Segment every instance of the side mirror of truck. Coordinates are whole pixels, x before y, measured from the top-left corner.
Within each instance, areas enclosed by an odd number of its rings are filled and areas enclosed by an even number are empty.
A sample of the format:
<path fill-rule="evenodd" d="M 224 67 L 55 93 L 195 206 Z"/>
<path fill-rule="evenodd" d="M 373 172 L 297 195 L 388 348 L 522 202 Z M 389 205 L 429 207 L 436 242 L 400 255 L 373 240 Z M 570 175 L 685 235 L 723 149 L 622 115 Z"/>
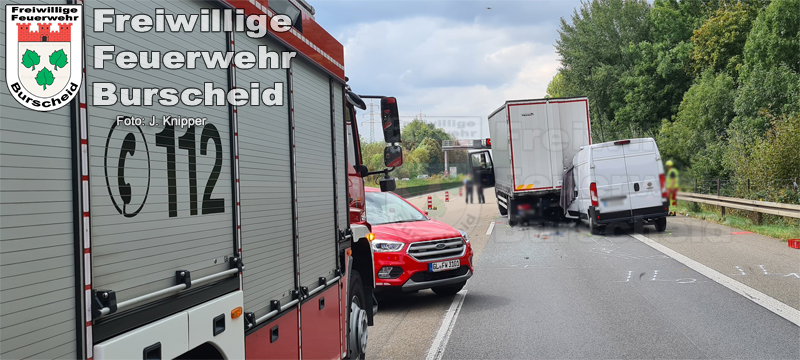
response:
<path fill-rule="evenodd" d="M 403 162 L 402 151 L 402 147 L 396 145 L 391 146 L 387 146 L 384 150 L 384 163 L 386 167 L 396 167 L 401 166 Z"/>
<path fill-rule="evenodd" d="M 381 120 L 385 143 L 392 144 L 401 142 L 401 136 L 398 107 L 396 99 L 393 97 L 383 97 L 381 100 Z"/>
<path fill-rule="evenodd" d="M 396 183 L 394 178 L 392 177 L 385 177 L 380 179 L 380 188 L 382 192 L 386 192 L 393 191 L 396 189 Z"/>
<path fill-rule="evenodd" d="M 361 178 L 364 178 L 368 176 L 369 175 L 369 171 L 367 166 L 362 164 L 360 164 L 356 166 L 356 170 Z"/>

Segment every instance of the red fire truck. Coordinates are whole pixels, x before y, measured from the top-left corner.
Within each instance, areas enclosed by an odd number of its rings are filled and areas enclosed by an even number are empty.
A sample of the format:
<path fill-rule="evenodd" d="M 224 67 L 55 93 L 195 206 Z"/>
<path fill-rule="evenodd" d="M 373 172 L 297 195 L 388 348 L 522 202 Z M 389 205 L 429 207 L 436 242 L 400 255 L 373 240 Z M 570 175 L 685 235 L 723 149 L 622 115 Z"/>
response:
<path fill-rule="evenodd" d="M 193 0 L 118 2 L 87 0 L 76 3 L 83 7 L 84 59 L 63 57 L 84 67 L 80 94 L 68 105 L 45 113 L 29 109 L 4 85 L 0 91 L 3 118 L 0 122 L 0 333 L 0 358 L 161 359 L 316 359 L 363 358 L 374 311 L 372 257 L 365 217 L 363 177 L 388 171 L 402 163 L 396 99 L 381 96 L 387 170 L 370 171 L 361 162 L 355 108 L 365 109 L 363 101 L 345 83 L 343 46 L 314 21 L 314 9 L 302 0 L 199 1 Z M 226 13 L 265 16 L 269 20 L 282 13 L 291 19 L 291 30 L 254 38 L 238 31 L 191 31 L 133 31 L 143 23 L 129 20 L 139 14 L 177 18 L 179 13 L 223 17 Z M 149 56 L 200 51 L 261 53 L 262 49 L 292 55 L 279 57 L 280 67 L 266 69 L 224 66 L 147 67 L 118 61 L 121 52 Z M 147 89 L 197 89 L 189 100 L 213 96 L 212 105 L 147 101 L 164 94 Z M 241 88 L 273 91 L 260 104 L 217 101 Z M 393 190 L 394 182 L 386 176 L 381 182 L 383 190 Z M 116 101 L 109 101 L 109 88 L 97 84 L 114 84 Z M 2 29 L 8 33 L 4 12 Z M 36 69 L 46 66 L 47 55 Z"/>

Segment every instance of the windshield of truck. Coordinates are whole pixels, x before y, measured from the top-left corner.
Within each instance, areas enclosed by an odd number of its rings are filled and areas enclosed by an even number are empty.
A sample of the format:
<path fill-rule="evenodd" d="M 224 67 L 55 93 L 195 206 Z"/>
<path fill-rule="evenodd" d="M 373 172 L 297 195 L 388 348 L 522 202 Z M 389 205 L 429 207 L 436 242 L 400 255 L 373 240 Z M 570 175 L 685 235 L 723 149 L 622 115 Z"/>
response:
<path fill-rule="evenodd" d="M 366 204 L 367 222 L 374 225 L 393 223 L 410 222 L 428 220 L 425 215 L 399 197 L 391 193 L 377 192 L 366 192 Z"/>

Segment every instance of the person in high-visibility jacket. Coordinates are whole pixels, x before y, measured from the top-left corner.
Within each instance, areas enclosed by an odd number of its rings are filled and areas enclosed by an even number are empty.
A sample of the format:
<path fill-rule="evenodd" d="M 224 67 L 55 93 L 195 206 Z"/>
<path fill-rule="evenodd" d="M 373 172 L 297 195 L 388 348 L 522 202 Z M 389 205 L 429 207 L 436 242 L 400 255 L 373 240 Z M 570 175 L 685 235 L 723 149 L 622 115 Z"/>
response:
<path fill-rule="evenodd" d="M 677 201 L 676 199 L 678 190 L 679 182 L 679 174 L 678 169 L 674 168 L 674 164 L 672 160 L 668 160 L 666 163 L 667 168 L 666 181 L 666 185 L 667 193 L 669 204 L 669 216 L 676 216 Z"/>

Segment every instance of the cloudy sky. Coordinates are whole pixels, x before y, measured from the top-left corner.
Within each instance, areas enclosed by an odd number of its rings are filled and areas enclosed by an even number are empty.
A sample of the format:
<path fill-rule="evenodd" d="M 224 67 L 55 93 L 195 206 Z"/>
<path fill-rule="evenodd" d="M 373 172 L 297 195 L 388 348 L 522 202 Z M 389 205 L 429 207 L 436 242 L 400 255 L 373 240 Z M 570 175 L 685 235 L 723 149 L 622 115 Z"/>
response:
<path fill-rule="evenodd" d="M 382 1 L 314 0 L 308 2 L 316 8 L 316 20 L 345 46 L 345 64 L 351 87 L 357 93 L 397 96 L 401 116 L 409 118 L 421 112 L 432 123 L 450 117 L 486 121 L 486 116 L 508 99 L 540 98 L 545 96 L 547 85 L 560 65 L 554 48 L 560 17 L 569 18 L 575 7 L 580 5 L 579 0 L 524 0 L 520 1 L 424 0 L 409 1 L 391 0 Z M 488 137 L 488 129 L 483 132 L 479 137 Z"/>

